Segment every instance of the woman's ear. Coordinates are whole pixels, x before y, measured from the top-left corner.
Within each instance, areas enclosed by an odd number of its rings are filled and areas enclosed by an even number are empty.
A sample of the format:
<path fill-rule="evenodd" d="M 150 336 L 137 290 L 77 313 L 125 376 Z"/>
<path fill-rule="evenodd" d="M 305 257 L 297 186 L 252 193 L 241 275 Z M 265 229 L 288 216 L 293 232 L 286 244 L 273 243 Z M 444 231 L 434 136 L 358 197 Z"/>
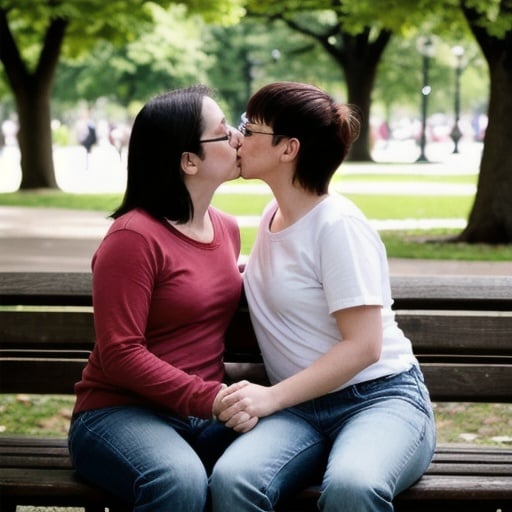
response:
<path fill-rule="evenodd" d="M 190 175 L 195 175 L 198 171 L 197 166 L 195 162 L 197 157 L 194 153 L 187 152 L 183 152 L 181 156 L 181 167 L 184 173 Z"/>
<path fill-rule="evenodd" d="M 285 162 L 289 162 L 297 158 L 300 147 L 300 142 L 296 137 L 287 139 L 285 147 L 281 157 Z"/>

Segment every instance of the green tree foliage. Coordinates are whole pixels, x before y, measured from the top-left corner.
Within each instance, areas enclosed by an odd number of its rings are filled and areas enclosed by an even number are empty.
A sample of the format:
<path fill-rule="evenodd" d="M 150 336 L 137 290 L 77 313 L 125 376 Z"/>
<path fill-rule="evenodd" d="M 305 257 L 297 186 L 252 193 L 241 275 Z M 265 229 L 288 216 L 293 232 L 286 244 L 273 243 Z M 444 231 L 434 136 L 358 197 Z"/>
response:
<path fill-rule="evenodd" d="M 205 23 L 199 15 L 191 16 L 183 5 L 173 5 L 167 9 L 153 5 L 150 10 L 156 21 L 151 31 L 145 32 L 136 39 L 122 46 L 117 46 L 108 41 L 101 40 L 79 59 L 62 59 L 59 65 L 53 95 L 54 101 L 75 103 L 82 98 L 92 104 L 97 98 L 104 97 L 126 107 L 132 102 L 141 101 L 165 90 L 180 87 L 199 82 L 207 82 L 211 58 L 207 57 L 203 51 L 202 33 L 205 29 Z"/>
<path fill-rule="evenodd" d="M 22 189 L 56 187 L 52 157 L 50 100 L 56 72 L 61 55 L 77 58 L 84 54 L 99 41 L 103 40 L 118 45 L 133 41 L 143 33 L 150 33 L 154 23 L 152 4 L 167 8 L 172 2 L 168 0 L 154 0 L 150 2 L 143 0 L 29 0 L 0 0 L 0 60 L 15 100 L 19 124 L 18 139 L 21 153 Z M 209 19 L 232 20 L 241 14 L 237 0 L 191 0 L 182 4 L 188 5 L 190 12 L 201 12 Z"/>
<path fill-rule="evenodd" d="M 409 2 L 398 2 L 391 0 L 381 0 L 377 2 L 369 0 L 312 0 L 306 1 L 288 0 L 274 3 L 270 0 L 248 0 L 248 10 L 250 14 L 265 17 L 270 20 L 279 19 L 286 23 L 289 27 L 317 41 L 343 73 L 347 89 L 347 101 L 356 105 L 360 108 L 362 116 L 361 135 L 352 148 L 351 159 L 358 161 L 371 161 L 370 148 L 370 117 L 371 97 L 380 61 L 393 33 L 405 32 L 413 29 L 415 21 L 419 24 L 420 16 L 410 9 Z"/>
<path fill-rule="evenodd" d="M 210 84 L 216 88 L 225 103 L 224 107 L 236 124 L 252 93 L 266 83 L 278 80 L 292 80 L 312 82 L 326 86 L 332 91 L 334 83 L 335 93 L 344 94 L 344 88 L 339 86 L 342 77 L 339 69 L 330 65 L 330 59 L 316 42 L 297 32 L 292 30 L 280 21 L 264 23 L 253 18 L 248 18 L 236 25 L 227 27 L 211 26 L 206 42 L 207 53 L 214 58 L 214 63 L 208 73 Z"/>

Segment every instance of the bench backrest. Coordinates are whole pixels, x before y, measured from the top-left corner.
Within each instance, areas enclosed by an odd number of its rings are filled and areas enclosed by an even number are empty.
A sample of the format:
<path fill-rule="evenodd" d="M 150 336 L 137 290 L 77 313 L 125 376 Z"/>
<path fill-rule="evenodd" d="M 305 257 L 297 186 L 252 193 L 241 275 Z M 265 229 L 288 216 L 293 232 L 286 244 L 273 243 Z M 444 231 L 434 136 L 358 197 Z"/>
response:
<path fill-rule="evenodd" d="M 467 401 L 512 402 L 512 277 L 458 276 L 411 277 L 392 277 L 392 286 L 398 323 L 412 341 L 415 353 L 420 361 L 432 398 L 437 401 Z M 91 293 L 91 275 L 87 273 L 0 273 L 0 393 L 40 393 L 63 394 L 73 393 L 73 384 L 78 380 L 94 342 Z M 261 380 L 262 368 L 259 352 L 249 349 L 226 352 L 227 372 L 234 378 L 247 377 Z M 246 303 L 243 297 L 228 333 L 228 347 L 231 340 L 246 340 L 249 348 L 252 344 L 254 336 Z"/>

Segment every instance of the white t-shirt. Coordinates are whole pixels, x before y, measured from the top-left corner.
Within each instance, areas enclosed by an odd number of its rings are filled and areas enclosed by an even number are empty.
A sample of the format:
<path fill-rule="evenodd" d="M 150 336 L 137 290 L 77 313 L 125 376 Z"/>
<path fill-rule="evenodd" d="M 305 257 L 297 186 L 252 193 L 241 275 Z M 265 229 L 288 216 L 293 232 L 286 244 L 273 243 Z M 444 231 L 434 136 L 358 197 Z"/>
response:
<path fill-rule="evenodd" d="M 245 290 L 252 320 L 270 381 L 276 383 L 306 368 L 342 339 L 332 312 L 342 309 L 362 305 L 382 305 L 383 345 L 380 360 L 365 369 L 338 389 L 357 383 L 404 371 L 417 363 L 410 342 L 396 324 L 392 304 L 387 257 L 385 248 L 377 232 L 373 229 L 357 206 L 343 196 L 329 195 L 293 225 L 277 233 L 270 232 L 269 225 L 278 205 L 273 200 L 265 209 L 256 240 L 244 273 Z"/>

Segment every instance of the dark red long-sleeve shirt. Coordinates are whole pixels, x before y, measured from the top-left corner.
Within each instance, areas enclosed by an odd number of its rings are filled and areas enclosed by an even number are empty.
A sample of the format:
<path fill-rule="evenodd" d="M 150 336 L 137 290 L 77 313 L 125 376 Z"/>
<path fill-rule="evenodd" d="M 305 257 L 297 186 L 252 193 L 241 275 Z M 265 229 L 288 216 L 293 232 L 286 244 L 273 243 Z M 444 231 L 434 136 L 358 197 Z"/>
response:
<path fill-rule="evenodd" d="M 237 263 L 240 250 L 240 235 L 235 219 L 210 207 L 215 234 L 212 243 L 202 243 L 189 239 L 167 223 L 156 219 L 141 210 L 134 210 L 116 219 L 93 257 L 93 300 L 96 343 L 80 381 L 75 387 L 77 397 L 75 412 L 111 406 L 135 404 L 170 410 L 184 416 L 210 417 L 213 401 L 219 389 L 224 374 L 222 360 L 225 330 L 237 306 L 241 291 L 241 278 Z"/>

